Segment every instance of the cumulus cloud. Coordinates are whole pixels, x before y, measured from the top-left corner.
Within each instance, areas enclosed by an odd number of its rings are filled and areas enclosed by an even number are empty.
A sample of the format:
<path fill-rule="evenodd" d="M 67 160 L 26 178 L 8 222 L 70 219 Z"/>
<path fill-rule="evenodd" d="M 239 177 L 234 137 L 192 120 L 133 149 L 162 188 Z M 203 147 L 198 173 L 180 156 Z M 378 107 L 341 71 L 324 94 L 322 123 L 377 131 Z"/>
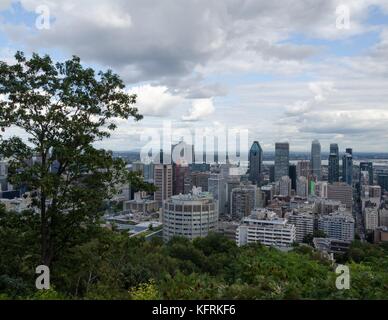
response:
<path fill-rule="evenodd" d="M 306 0 L 302 1 L 286 0 L 187 0 L 183 1 L 127 0 L 19 0 L 24 9 L 33 13 L 38 5 L 48 5 L 53 22 L 49 30 L 37 31 L 33 25 L 8 22 L 0 23 L 0 30 L 14 46 L 37 51 L 59 52 L 61 56 L 76 54 L 92 66 L 114 68 L 138 96 L 138 106 L 141 113 L 152 118 L 168 117 L 175 121 L 215 120 L 209 116 L 217 110 L 217 120 L 226 124 L 237 124 L 250 129 L 255 139 L 263 139 L 263 145 L 289 138 L 301 147 L 313 138 L 350 140 L 354 134 L 363 134 L 356 142 L 372 140 L 377 131 L 381 138 L 388 133 L 383 127 L 385 114 L 378 113 L 388 107 L 388 59 L 388 24 L 370 23 L 370 9 L 373 5 L 388 14 L 387 0 Z M 338 5 L 347 5 L 350 11 L 351 28 L 342 30 L 336 28 L 336 9 Z M 356 51 L 342 52 L 338 40 L 355 44 Z M 0 1 L 0 9 L 6 6 L 10 1 Z M 377 112 L 382 120 L 372 117 Z M 3 57 L 7 52 L 0 52 Z"/>
<path fill-rule="evenodd" d="M 5 10 L 9 8 L 12 2 L 12 0 L 0 0 L 0 11 L 1 11 Z"/>
<path fill-rule="evenodd" d="M 139 110 L 140 114 L 147 116 L 168 116 L 173 109 L 178 106 L 182 103 L 184 99 L 178 96 L 173 95 L 169 92 L 167 87 L 163 86 L 153 86 L 149 84 L 145 84 L 147 85 L 138 86 L 130 88 L 129 93 L 138 95 L 136 106 Z"/>
<path fill-rule="evenodd" d="M 214 113 L 215 110 L 212 99 L 199 99 L 192 102 L 192 106 L 190 110 L 188 115 L 182 116 L 182 120 L 185 121 L 196 121 L 205 119 L 209 116 Z"/>

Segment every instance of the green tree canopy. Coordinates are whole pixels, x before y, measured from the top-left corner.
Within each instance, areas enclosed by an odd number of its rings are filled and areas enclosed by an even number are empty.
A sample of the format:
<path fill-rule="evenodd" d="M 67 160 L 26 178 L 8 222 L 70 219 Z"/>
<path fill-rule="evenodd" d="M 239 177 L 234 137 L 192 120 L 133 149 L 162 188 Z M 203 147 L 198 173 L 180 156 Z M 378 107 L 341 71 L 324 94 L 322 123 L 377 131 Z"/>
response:
<path fill-rule="evenodd" d="M 18 186 L 23 186 L 32 192 L 32 207 L 40 216 L 41 263 L 49 266 L 64 247 L 75 245 L 82 237 L 83 230 L 97 223 L 103 200 L 112 197 L 116 192 L 119 184 L 132 182 L 138 188 L 148 188 L 136 174 L 127 172 L 123 161 L 112 157 L 112 152 L 94 148 L 95 142 L 108 138 L 116 126 L 117 119 L 143 119 L 135 107 L 136 96 L 126 93 L 123 81 L 111 71 L 95 73 L 93 69 L 83 67 L 78 56 L 62 63 L 54 63 L 49 56 L 40 56 L 34 53 L 29 60 L 22 52 L 17 52 L 15 64 L 0 62 L 0 127 L 4 133 L 12 127 L 20 128 L 26 134 L 27 140 L 17 136 L 0 140 L 0 154 L 10 159 L 9 175 L 12 183 Z"/>

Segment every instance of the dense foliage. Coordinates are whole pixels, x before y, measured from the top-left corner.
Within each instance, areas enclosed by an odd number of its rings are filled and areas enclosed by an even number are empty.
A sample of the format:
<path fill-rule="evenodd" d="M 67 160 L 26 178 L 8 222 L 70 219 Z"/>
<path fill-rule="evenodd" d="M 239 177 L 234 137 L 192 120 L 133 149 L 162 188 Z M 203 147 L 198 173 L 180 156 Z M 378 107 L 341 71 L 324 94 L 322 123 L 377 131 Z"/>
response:
<path fill-rule="evenodd" d="M 120 159 L 113 158 L 112 153 L 102 149 L 95 149 L 95 143 L 109 137 L 116 128 L 118 120 L 143 119 L 135 106 L 137 96 L 126 93 L 123 81 L 111 71 L 97 73 L 91 68 L 84 68 L 79 58 L 75 57 L 62 63 L 54 63 L 50 57 L 35 54 L 29 59 L 21 52 L 16 52 L 14 65 L 0 61 L 0 131 L 10 134 L 14 133 L 13 129 L 17 127 L 24 135 L 24 140 L 20 135 L 7 138 L 0 133 L 0 155 L 8 159 L 8 180 L 16 187 L 31 191 L 32 207 L 39 216 L 38 226 L 40 237 L 40 259 L 42 264 L 50 266 L 64 248 L 74 246 L 81 242 L 76 241 L 85 229 L 92 228 L 100 213 L 103 201 L 116 195 L 118 186 L 130 183 L 141 187 L 148 188 L 137 175 L 126 170 L 126 163 Z"/>
<path fill-rule="evenodd" d="M 14 299 L 349 299 L 383 299 L 388 297 L 388 247 L 355 242 L 347 255 L 342 257 L 342 262 L 350 266 L 351 286 L 350 290 L 337 290 L 335 286 L 336 276 L 333 265 L 310 247 L 305 245 L 295 247 L 293 251 L 287 253 L 257 244 L 238 248 L 233 241 L 216 234 L 191 242 L 182 238 L 176 238 L 165 244 L 159 239 L 147 241 L 143 238 L 130 238 L 126 235 L 114 232 L 98 227 L 83 235 L 87 241 L 80 245 L 64 251 L 51 267 L 51 278 L 52 290 L 42 292 L 35 289 L 35 278 L 34 269 L 39 260 L 39 248 L 33 226 L 23 223 L 27 214 L 21 215 L 6 213 L 1 209 L 0 220 L 0 297 Z"/>

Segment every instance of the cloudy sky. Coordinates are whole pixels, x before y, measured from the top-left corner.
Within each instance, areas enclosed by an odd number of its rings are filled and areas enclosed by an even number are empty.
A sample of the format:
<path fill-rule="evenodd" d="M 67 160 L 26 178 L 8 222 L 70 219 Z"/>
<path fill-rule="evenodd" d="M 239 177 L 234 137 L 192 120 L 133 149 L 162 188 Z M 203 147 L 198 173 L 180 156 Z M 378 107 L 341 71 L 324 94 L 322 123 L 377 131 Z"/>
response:
<path fill-rule="evenodd" d="M 186 129 L 223 126 L 248 129 L 250 140 L 259 140 L 265 151 L 273 151 L 275 141 L 289 141 L 293 151 L 308 151 L 314 138 L 321 141 L 323 151 L 327 151 L 331 142 L 339 143 L 341 150 L 351 146 L 357 151 L 388 151 L 388 0 L 129 0 L 0 0 L 0 60 L 11 61 L 15 51 L 47 53 L 59 61 L 78 54 L 86 65 L 99 69 L 111 68 L 126 81 L 129 91 L 139 94 L 138 107 L 146 119 L 135 125 L 132 121 L 121 123 L 119 129 L 103 146 L 116 150 L 127 150 L 141 146 L 140 134 L 146 128 L 159 128 L 165 120 L 172 121 L 173 127 Z M 48 9 L 50 16 L 49 28 L 42 28 L 41 13 Z M 347 25 L 347 11 L 350 19 Z"/>

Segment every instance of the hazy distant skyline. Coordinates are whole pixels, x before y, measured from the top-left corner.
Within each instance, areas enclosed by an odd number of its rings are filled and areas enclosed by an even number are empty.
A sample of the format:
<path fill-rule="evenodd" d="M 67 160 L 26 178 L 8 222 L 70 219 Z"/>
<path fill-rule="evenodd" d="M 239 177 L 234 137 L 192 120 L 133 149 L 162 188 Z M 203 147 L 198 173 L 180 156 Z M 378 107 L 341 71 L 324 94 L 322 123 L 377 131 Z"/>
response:
<path fill-rule="evenodd" d="M 342 153 L 347 146 L 358 152 L 388 152 L 388 0 L 330 0 L 282 1 L 252 0 L 154 1 L 148 0 L 126 1 L 24 0 L 18 1 L 0 0 L 0 60 L 12 61 L 14 51 L 48 53 L 55 59 L 62 60 L 78 54 L 86 65 L 99 69 L 112 68 L 126 81 L 129 91 L 139 94 L 138 106 L 145 119 L 139 123 L 121 122 L 117 132 L 100 146 L 119 151 L 139 148 L 142 144 L 138 136 L 143 127 L 160 128 L 164 120 L 172 120 L 175 127 L 186 128 L 224 126 L 249 129 L 251 142 L 258 140 L 265 151 L 273 151 L 275 142 L 288 141 L 292 151 L 309 151 L 313 139 L 319 139 L 323 152 L 328 151 L 330 143 L 338 143 Z M 34 10 L 44 4 L 50 11 L 50 29 L 40 31 L 34 26 L 38 15 Z M 337 29 L 336 24 L 336 8 L 340 5 L 348 6 L 350 14 L 350 29 Z"/>

